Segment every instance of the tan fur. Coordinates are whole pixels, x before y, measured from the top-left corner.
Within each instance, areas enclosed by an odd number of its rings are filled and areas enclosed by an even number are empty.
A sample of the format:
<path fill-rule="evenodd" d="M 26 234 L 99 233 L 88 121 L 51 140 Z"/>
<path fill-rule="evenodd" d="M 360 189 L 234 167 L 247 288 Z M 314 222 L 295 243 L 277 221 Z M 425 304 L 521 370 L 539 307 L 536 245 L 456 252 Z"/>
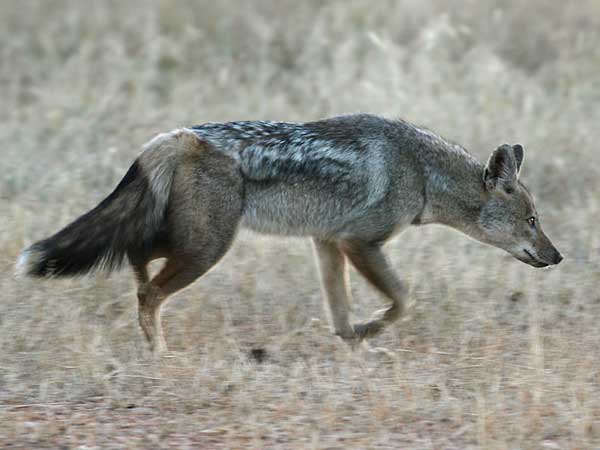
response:
<path fill-rule="evenodd" d="M 160 174 L 166 164 L 175 164 L 175 169 L 165 202 L 168 201 L 164 242 L 156 250 L 153 256 L 168 258 L 162 270 L 150 281 L 148 276 L 147 265 L 150 261 L 132 261 L 138 287 L 139 322 L 153 350 L 159 353 L 167 349 L 161 325 L 160 308 L 169 295 L 187 286 L 211 268 L 228 250 L 236 233 L 242 212 L 242 179 L 233 160 L 198 139 L 192 132 L 183 129 L 160 135 L 150 141 L 140 159 L 140 163 L 148 175 L 152 191 L 158 196 L 165 195 L 165 188 L 159 185 Z M 169 160 L 165 160 L 165 154 L 169 155 Z"/>

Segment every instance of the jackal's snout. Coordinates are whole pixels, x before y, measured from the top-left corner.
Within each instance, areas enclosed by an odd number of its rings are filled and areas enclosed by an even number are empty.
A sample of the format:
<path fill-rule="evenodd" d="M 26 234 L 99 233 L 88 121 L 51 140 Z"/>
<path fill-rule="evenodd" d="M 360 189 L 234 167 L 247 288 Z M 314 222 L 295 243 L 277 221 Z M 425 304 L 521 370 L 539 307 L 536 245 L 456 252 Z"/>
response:
<path fill-rule="evenodd" d="M 562 255 L 545 235 L 544 233 L 541 239 L 536 242 L 531 246 L 525 245 L 522 251 L 525 257 L 516 257 L 520 260 L 536 268 L 541 268 L 559 264 L 563 259 Z"/>
<path fill-rule="evenodd" d="M 564 259 L 562 255 L 559 251 L 555 249 L 554 258 L 553 256 L 552 262 L 553 260 L 553 265 L 557 265 Z"/>
<path fill-rule="evenodd" d="M 548 265 L 556 265 L 560 263 L 563 259 L 562 255 L 545 233 L 540 229 L 540 235 L 538 240 L 534 245 L 537 255 L 540 260 Z"/>
<path fill-rule="evenodd" d="M 563 259 L 562 254 L 553 246 L 541 254 L 541 260 L 549 265 L 558 265 Z"/>

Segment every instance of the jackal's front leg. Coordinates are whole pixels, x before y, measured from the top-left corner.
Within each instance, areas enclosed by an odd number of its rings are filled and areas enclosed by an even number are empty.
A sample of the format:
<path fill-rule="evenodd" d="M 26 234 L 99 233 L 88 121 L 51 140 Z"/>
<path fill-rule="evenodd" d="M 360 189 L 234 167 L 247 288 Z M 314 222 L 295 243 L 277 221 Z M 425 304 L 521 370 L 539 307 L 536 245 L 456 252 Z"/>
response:
<path fill-rule="evenodd" d="M 349 319 L 351 306 L 350 305 L 350 295 L 348 285 L 348 275 L 346 258 L 336 242 L 332 242 L 313 239 L 314 247 L 324 295 L 327 301 L 335 334 L 341 337 L 346 341 L 356 341 L 357 337 L 351 324 Z"/>
<path fill-rule="evenodd" d="M 390 307 L 376 312 L 370 321 L 354 325 L 354 330 L 361 339 L 371 337 L 382 331 L 386 324 L 396 321 L 402 314 L 404 306 L 404 300 L 409 290 L 398 278 L 392 270 L 379 244 L 352 242 L 340 242 L 340 248 L 359 272 L 381 293 L 390 301 Z"/>

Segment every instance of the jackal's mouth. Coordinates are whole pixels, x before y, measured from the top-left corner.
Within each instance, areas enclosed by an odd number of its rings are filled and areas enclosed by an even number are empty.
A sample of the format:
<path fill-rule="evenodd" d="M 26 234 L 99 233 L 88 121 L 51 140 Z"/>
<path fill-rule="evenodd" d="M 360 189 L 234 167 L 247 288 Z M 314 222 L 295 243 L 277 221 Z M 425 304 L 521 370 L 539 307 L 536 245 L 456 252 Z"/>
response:
<path fill-rule="evenodd" d="M 535 257 L 533 254 L 526 249 L 523 249 L 524 253 L 528 256 L 529 259 L 525 260 L 526 259 L 521 259 L 521 261 L 526 263 L 532 266 L 537 268 L 541 268 L 549 266 L 550 264 L 544 262 Z"/>

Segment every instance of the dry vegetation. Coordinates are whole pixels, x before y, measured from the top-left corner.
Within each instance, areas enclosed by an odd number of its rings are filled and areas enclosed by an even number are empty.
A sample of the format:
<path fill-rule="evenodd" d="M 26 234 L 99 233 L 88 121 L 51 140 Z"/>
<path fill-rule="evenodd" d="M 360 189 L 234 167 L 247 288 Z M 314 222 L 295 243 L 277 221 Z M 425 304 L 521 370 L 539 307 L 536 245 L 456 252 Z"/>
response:
<path fill-rule="evenodd" d="M 419 1 L 101 2 L 4 0 L 0 6 L 0 152 L 0 448 L 201 448 L 600 449 L 600 303 L 599 224 L 600 4 L 596 1 Z M 482 159 L 501 142 L 523 142 L 527 151 L 523 179 L 535 194 L 544 225 L 566 260 L 554 270 L 535 271 L 495 249 L 484 247 L 439 226 L 411 230 L 387 246 L 395 267 L 412 285 L 412 299 L 407 318 L 370 343 L 387 353 L 351 352 L 328 331 L 309 242 L 243 234 L 220 266 L 168 304 L 163 317 L 172 356 L 155 362 L 147 356 L 137 324 L 134 286 L 129 273 L 62 281 L 16 281 L 11 271 L 21 247 L 54 231 L 99 201 L 120 179 L 144 142 L 159 131 L 199 122 L 244 119 L 307 120 L 355 110 L 402 117 L 431 128 L 460 143 Z M 353 272 L 356 317 L 367 317 L 382 301 Z"/>

